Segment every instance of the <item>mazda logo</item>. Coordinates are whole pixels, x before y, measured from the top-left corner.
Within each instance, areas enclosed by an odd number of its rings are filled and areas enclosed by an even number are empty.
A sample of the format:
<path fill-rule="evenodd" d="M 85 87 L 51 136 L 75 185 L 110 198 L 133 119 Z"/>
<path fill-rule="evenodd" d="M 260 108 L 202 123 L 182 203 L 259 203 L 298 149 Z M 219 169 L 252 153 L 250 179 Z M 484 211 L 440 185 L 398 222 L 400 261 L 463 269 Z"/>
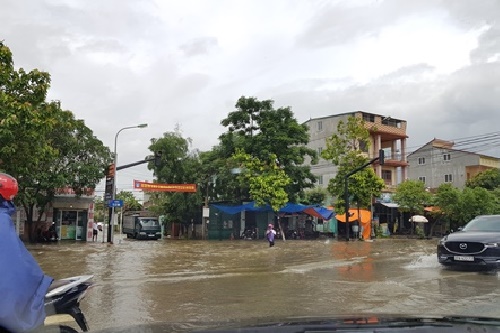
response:
<path fill-rule="evenodd" d="M 459 246 L 459 248 L 463 250 L 467 249 L 467 243 L 460 243 Z"/>

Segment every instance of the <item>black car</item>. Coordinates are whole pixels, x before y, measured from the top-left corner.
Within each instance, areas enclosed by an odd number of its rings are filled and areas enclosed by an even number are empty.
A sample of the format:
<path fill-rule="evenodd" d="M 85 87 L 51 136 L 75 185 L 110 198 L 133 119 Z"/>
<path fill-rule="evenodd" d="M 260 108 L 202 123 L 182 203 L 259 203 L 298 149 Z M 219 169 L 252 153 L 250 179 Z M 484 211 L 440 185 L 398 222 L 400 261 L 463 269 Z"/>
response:
<path fill-rule="evenodd" d="M 440 263 L 445 266 L 486 268 L 487 269 L 494 269 L 500 266 L 500 215 L 483 215 L 477 217 L 466 224 L 460 231 L 454 232 L 442 238 L 437 247 L 437 258 Z"/>

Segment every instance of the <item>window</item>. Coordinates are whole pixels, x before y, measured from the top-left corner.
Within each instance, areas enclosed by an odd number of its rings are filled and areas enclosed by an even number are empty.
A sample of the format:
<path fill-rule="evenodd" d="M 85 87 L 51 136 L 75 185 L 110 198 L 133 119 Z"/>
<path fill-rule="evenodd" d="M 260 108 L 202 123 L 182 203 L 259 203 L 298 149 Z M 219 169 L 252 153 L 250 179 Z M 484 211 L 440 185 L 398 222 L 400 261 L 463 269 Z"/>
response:
<path fill-rule="evenodd" d="M 426 181 L 426 177 L 424 176 L 420 176 L 422 177 L 418 177 L 418 180 L 424 183 L 424 185 Z"/>
<path fill-rule="evenodd" d="M 451 174 L 447 174 L 446 176 L 445 174 L 445 183 L 451 183 L 452 181 L 452 176 Z"/>
<path fill-rule="evenodd" d="M 322 129 L 322 121 L 318 121 L 317 126 L 318 131 L 321 131 Z"/>
<path fill-rule="evenodd" d="M 319 185 L 323 185 L 323 176 L 321 175 L 319 176 L 318 177 L 318 183 Z"/>
<path fill-rule="evenodd" d="M 366 141 L 359 141 L 359 149 L 363 152 L 368 152 L 368 142 Z"/>
<path fill-rule="evenodd" d="M 383 118 L 382 120 L 382 124 L 388 126 L 394 127 L 397 128 L 401 128 L 401 121 L 392 119 L 390 118 Z"/>
<path fill-rule="evenodd" d="M 382 170 L 382 179 L 387 183 L 391 183 L 392 181 L 392 171 L 390 170 Z"/>
<path fill-rule="evenodd" d="M 369 114 L 363 113 L 363 120 L 366 122 L 374 122 L 375 120 L 375 115 L 373 114 Z"/>
<path fill-rule="evenodd" d="M 418 165 L 424 165 L 425 163 L 425 157 L 422 157 L 418 158 Z"/>
<path fill-rule="evenodd" d="M 451 156 L 448 152 L 448 154 L 443 154 L 443 160 L 445 161 L 449 161 L 451 160 Z"/>

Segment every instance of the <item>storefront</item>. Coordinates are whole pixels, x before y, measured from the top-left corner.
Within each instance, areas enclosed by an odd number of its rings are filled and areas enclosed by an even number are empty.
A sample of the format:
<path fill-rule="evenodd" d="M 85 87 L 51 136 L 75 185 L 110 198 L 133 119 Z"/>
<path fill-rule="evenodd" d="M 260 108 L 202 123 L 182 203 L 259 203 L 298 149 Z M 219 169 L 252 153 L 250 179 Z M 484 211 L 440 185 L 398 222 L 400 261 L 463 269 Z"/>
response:
<path fill-rule="evenodd" d="M 52 204 L 52 213 L 51 219 L 54 224 L 60 240 L 92 240 L 92 232 L 94 199 L 94 195 L 88 195 L 76 196 L 71 193 L 57 195 Z M 50 219 L 48 215 L 46 219 Z"/>
<path fill-rule="evenodd" d="M 39 230 L 34 232 L 44 232 L 54 225 L 59 240 L 73 240 L 92 241 L 92 229 L 94 214 L 94 193 L 90 189 L 88 192 L 78 196 L 70 189 L 59 189 L 53 201 L 47 205 L 38 225 Z M 19 226 L 19 234 L 23 235 L 26 229 L 23 222 L 26 222 L 26 213 L 21 209 L 15 218 L 20 222 L 15 224 Z M 33 217 L 34 221 L 38 220 L 39 216 L 35 213 Z"/>

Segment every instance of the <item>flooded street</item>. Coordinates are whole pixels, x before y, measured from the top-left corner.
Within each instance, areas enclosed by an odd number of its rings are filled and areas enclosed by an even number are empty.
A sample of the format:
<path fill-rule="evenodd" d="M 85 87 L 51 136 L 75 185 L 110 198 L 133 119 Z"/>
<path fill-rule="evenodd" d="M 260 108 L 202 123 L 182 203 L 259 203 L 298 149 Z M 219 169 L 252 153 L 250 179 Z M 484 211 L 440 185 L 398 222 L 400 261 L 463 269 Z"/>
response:
<path fill-rule="evenodd" d="M 278 241 L 275 248 L 269 248 L 265 241 L 143 241 L 123 240 L 121 244 L 91 243 L 79 242 L 28 246 L 47 274 L 56 278 L 92 274 L 97 285 L 90 291 L 81 306 L 92 329 L 132 325 L 154 321 L 181 322 L 238 320 L 259 317 L 271 317 L 374 313 L 438 315 L 443 314 L 480 314 L 500 317 L 500 283 L 496 274 L 443 270 L 437 263 L 435 255 L 436 240 L 377 240 L 373 242 L 299 241 Z"/>

